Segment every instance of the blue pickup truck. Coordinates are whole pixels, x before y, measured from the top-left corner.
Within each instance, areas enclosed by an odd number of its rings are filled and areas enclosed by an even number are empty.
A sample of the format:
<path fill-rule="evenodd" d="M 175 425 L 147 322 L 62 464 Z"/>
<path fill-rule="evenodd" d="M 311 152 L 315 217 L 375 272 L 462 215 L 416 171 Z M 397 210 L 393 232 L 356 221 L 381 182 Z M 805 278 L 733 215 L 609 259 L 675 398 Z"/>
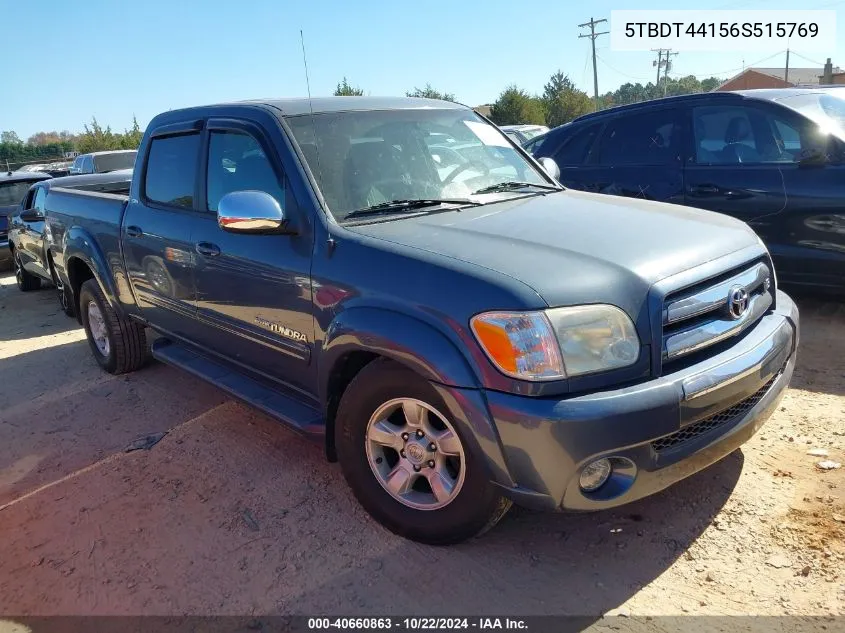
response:
<path fill-rule="evenodd" d="M 112 374 L 137 370 L 149 356 L 191 372 L 324 444 L 328 459 L 338 462 L 360 504 L 384 526 L 411 539 L 434 544 L 458 543 L 496 524 L 513 502 L 536 509 L 585 511 L 609 508 L 652 494 L 724 457 L 750 438 L 775 409 L 792 376 L 799 336 L 798 309 L 779 289 L 769 252 L 746 224 L 722 215 L 671 205 L 564 190 L 556 183 L 554 162 L 534 160 L 488 121 L 463 105 L 413 98 L 340 97 L 239 102 L 165 112 L 151 121 L 141 144 L 129 196 L 51 188 L 46 200 L 50 256 L 71 296 L 97 362 Z M 145 336 L 148 326 L 159 335 L 150 347 Z"/>

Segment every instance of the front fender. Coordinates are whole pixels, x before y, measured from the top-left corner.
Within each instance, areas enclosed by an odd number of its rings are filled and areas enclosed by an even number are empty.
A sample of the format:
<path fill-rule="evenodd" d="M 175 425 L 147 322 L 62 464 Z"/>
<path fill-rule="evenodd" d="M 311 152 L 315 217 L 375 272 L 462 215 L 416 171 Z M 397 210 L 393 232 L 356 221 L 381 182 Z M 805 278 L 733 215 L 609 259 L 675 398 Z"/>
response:
<path fill-rule="evenodd" d="M 114 309 L 119 310 L 116 287 L 109 268 L 107 259 L 97 243 L 89 233 L 80 227 L 73 227 L 65 233 L 63 241 L 63 269 L 68 282 L 72 283 L 70 262 L 74 259 L 78 259 L 85 263 L 92 272 L 106 298 Z"/>
<path fill-rule="evenodd" d="M 478 377 L 472 369 L 466 356 L 443 334 L 430 325 L 411 316 L 385 309 L 360 307 L 348 309 L 337 315 L 328 328 L 320 355 L 319 367 L 320 385 L 324 396 L 332 370 L 338 360 L 348 353 L 359 351 L 371 352 L 394 360 L 407 366 L 424 378 L 433 382 L 456 387 L 479 388 Z"/>

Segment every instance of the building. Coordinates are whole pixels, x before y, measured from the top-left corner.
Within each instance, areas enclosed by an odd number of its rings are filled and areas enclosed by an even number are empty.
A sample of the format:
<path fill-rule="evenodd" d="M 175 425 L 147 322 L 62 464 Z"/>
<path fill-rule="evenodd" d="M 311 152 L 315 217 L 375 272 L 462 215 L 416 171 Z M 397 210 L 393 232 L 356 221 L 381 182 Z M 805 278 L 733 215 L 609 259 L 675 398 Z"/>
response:
<path fill-rule="evenodd" d="M 715 89 L 717 91 L 723 91 L 793 87 L 801 85 L 814 85 L 845 84 L 845 71 L 837 67 L 833 67 L 830 58 L 824 68 L 810 68 L 790 67 L 787 75 L 786 68 L 749 68 L 729 79 Z"/>

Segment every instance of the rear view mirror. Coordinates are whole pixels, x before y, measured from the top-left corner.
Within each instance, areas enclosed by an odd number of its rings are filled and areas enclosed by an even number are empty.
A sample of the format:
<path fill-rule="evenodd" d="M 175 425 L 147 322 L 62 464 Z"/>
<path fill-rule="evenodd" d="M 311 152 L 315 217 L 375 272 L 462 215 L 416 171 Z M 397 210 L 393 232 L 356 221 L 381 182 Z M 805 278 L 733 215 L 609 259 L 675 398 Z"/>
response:
<path fill-rule="evenodd" d="M 278 201 L 264 191 L 234 191 L 222 197 L 218 206 L 218 226 L 227 232 L 248 233 L 264 233 L 283 232 L 287 222 L 285 215 Z"/>
<path fill-rule="evenodd" d="M 44 219 L 43 214 L 39 210 L 35 209 L 28 209 L 21 212 L 20 215 L 21 220 L 25 222 L 35 222 L 40 221 Z"/>
<path fill-rule="evenodd" d="M 554 180 L 558 180 L 560 176 L 560 170 L 558 166 L 555 161 L 551 158 L 547 157 L 542 157 L 537 159 L 540 164 L 543 168 Z"/>

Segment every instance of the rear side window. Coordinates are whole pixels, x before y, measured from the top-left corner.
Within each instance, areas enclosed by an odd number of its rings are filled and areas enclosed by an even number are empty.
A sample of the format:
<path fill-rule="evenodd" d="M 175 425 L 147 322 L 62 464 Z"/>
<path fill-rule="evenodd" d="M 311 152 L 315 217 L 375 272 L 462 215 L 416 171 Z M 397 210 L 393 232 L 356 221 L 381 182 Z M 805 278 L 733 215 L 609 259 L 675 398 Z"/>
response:
<path fill-rule="evenodd" d="M 574 130 L 565 139 L 562 145 L 553 158 L 559 166 L 565 166 L 580 165 L 586 160 L 588 153 L 601 129 L 602 124 L 599 123 Z"/>
<path fill-rule="evenodd" d="M 678 159 L 680 144 L 679 133 L 680 129 L 676 122 L 675 113 L 671 110 L 657 110 L 617 117 L 608 123 L 600 142 L 599 157 L 600 164 L 609 165 L 667 165 L 675 163 Z"/>
<path fill-rule="evenodd" d="M 196 133 L 175 136 L 154 138 L 151 142 L 147 163 L 145 183 L 145 197 L 151 202 L 183 208 L 192 208 L 194 203 L 194 193 L 200 145 L 200 135 Z"/>

